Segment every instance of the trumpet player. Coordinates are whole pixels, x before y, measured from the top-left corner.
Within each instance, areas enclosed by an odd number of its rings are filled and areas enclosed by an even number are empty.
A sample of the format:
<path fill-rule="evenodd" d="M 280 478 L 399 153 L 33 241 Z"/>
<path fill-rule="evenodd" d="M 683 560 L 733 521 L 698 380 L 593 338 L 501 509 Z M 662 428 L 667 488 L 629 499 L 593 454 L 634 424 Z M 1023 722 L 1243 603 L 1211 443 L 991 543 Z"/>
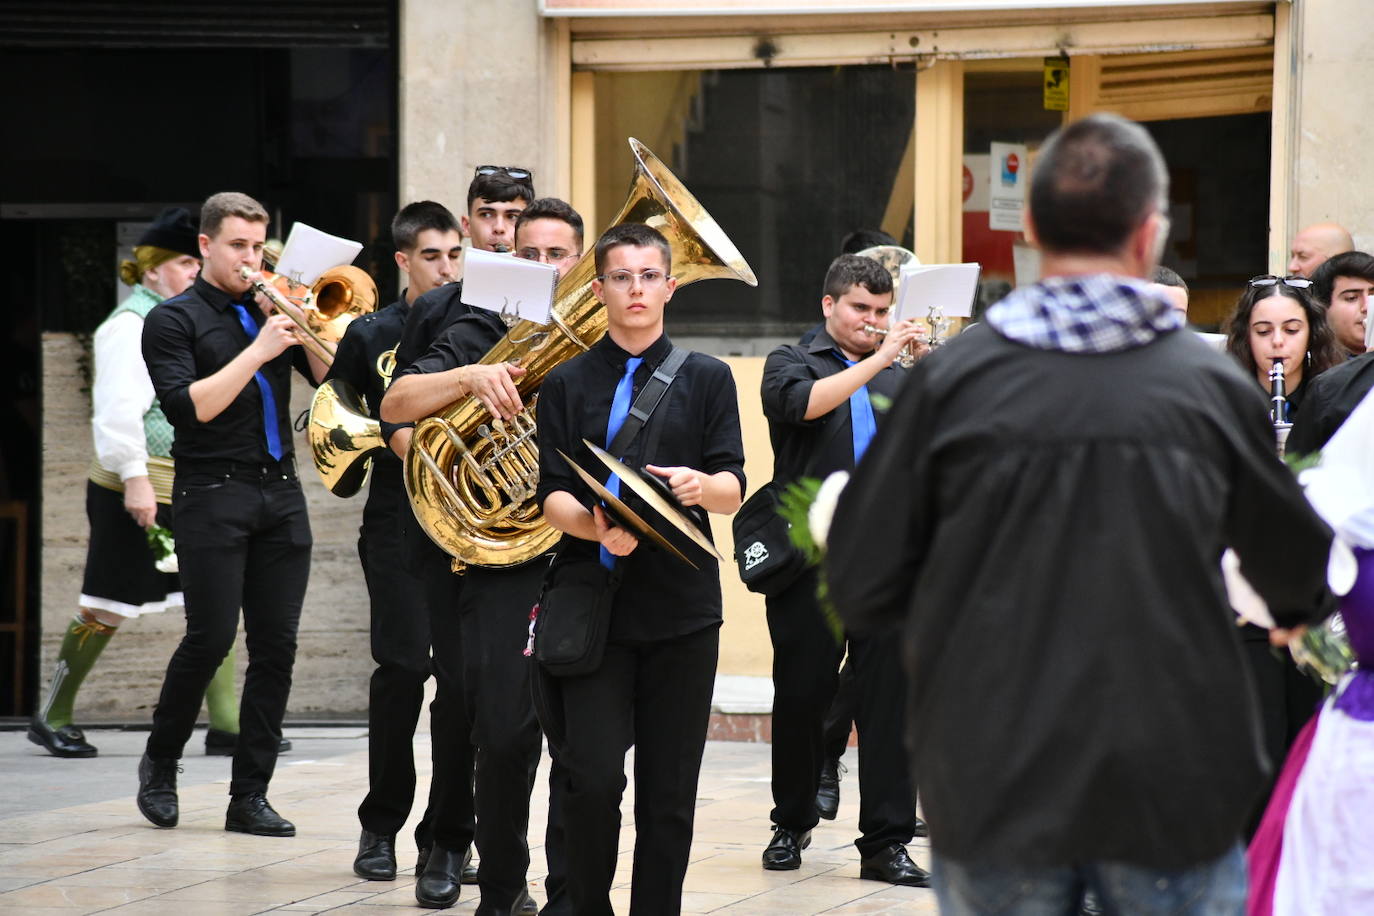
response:
<path fill-rule="evenodd" d="M 353 872 L 368 880 L 394 880 L 397 871 L 396 836 L 410 814 L 417 784 L 412 742 L 423 702 L 424 685 L 431 672 L 429 606 L 397 535 L 410 510 L 402 479 L 402 463 L 394 453 L 386 452 L 374 456 L 357 548 L 370 601 L 370 647 L 375 666 L 369 685 L 369 788 L 357 811 L 362 830 Z M 459 269 L 462 247 L 458 221 L 446 207 L 427 199 L 405 205 L 391 221 L 396 265 L 409 282 L 394 303 L 350 323 L 340 342 L 326 380 L 342 380 L 361 395 L 372 418 L 380 418 L 380 404 L 390 378 L 395 349 L 411 304 L 420 296 L 453 280 Z M 415 832 L 417 850 L 431 847 L 434 804 L 443 797 L 446 771 L 436 766 L 431 784 L 428 807 Z M 448 722 L 442 703 L 431 714 L 431 733 L 442 734 L 464 728 L 462 718 Z M 382 425 L 384 438 L 396 433 L 396 426 Z"/>
<path fill-rule="evenodd" d="M 827 272 L 821 304 L 825 323 L 808 343 L 778 347 L 766 359 L 761 394 L 774 450 L 775 481 L 783 486 L 805 476 L 823 478 L 838 470 L 853 470 L 881 423 L 881 413 L 873 408 L 872 395 L 894 396 L 905 373 L 892 363 L 908 345 L 923 353 L 923 331 L 909 320 L 888 328 L 893 296 L 892 276 L 878 261 L 849 253 L 836 258 Z M 774 654 L 774 724 L 772 749 L 773 835 L 761 857 L 767 870 L 797 870 L 818 820 L 817 793 L 826 753 L 823 725 L 837 687 L 838 672 L 846 647 L 835 640 L 817 604 L 818 573 L 810 568 L 788 587 L 767 598 L 767 617 Z M 855 688 L 854 716 L 859 730 L 860 837 L 861 877 L 906 885 L 927 886 L 929 874 L 910 859 L 905 847 L 916 831 L 915 801 L 906 773 L 901 731 L 904 685 L 894 638 L 877 636 L 847 641 Z"/>
<path fill-rule="evenodd" d="M 463 690 L 476 754 L 476 843 L 482 854 L 477 878 L 482 898 L 478 912 L 494 914 L 533 912 L 534 905 L 527 890 L 529 801 L 541 751 L 541 738 L 531 701 L 528 662 L 521 653 L 527 634 L 529 611 L 537 599 L 548 558 L 538 558 L 516 567 L 467 566 L 457 612 L 461 634 Z M 479 365 L 479 361 L 507 332 L 499 315 L 480 310 L 458 319 L 444 331 L 428 352 L 400 375 L 384 401 L 387 420 L 418 420 L 469 394 L 478 397 L 493 415 L 508 420 L 523 407 L 514 382 L 524 371 L 511 365 Z M 533 201 L 517 218 L 515 237 L 516 256 L 551 264 L 562 273 L 571 269 L 582 255 L 583 223 L 580 215 L 562 200 L 546 198 Z M 550 863 L 550 895 L 561 892 L 561 868 L 556 860 Z M 416 887 L 420 901 L 434 900 L 440 888 Z M 456 900 L 457 884 L 449 884 Z M 555 848 L 562 838 L 552 837 Z"/>
<path fill-rule="evenodd" d="M 175 430 L 174 534 L 186 609 L 187 632 L 169 662 L 140 767 L 137 807 L 157 827 L 175 827 L 179 816 L 176 779 L 179 758 L 194 727 L 201 696 L 233 644 L 242 607 L 249 661 L 241 702 L 240 735 L 233 762 L 225 830 L 268 836 L 293 836 L 296 828 L 274 810 L 265 797 L 276 761 L 294 661 L 297 628 L 308 577 L 313 539 L 293 456 L 289 396 L 291 367 L 311 378 L 292 320 L 283 314 L 264 318 L 240 269 L 259 270 L 268 220 L 267 210 L 246 194 L 227 192 L 212 195 L 202 207 L 198 243 L 204 266 L 190 289 L 155 306 L 144 321 L 142 351 L 162 409 Z"/>

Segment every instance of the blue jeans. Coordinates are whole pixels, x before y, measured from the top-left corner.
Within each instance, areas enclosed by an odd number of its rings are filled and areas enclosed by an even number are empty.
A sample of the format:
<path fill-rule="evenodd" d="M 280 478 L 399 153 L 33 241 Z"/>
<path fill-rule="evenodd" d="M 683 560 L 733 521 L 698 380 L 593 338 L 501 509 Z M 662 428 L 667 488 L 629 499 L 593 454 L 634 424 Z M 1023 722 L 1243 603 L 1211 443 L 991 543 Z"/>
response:
<path fill-rule="evenodd" d="M 1084 889 L 1094 890 L 1106 914 L 1186 914 L 1190 916 L 1230 916 L 1244 913 L 1247 887 L 1245 862 L 1239 842 L 1218 859 L 1185 869 L 1161 870 L 1114 862 L 1093 862 L 1078 866 L 1031 868 L 962 862 L 936 856 L 932 866 L 933 882 L 942 916 L 989 916 L 993 914 L 1016 914 L 1020 916 L 1070 916 L 1077 913 Z"/>

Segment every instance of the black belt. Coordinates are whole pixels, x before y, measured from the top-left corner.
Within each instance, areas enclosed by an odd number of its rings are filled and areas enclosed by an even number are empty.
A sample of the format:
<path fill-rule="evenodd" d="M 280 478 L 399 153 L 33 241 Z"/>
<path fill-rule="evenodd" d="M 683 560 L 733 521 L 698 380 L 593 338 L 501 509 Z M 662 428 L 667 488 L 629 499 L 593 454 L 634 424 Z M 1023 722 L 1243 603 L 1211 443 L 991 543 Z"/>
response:
<path fill-rule="evenodd" d="M 203 474 L 244 479 L 268 479 L 273 478 L 296 479 L 297 473 L 294 455 L 289 455 L 278 461 L 271 461 L 262 463 L 223 459 L 177 459 L 176 472 L 178 476 L 190 474 Z"/>

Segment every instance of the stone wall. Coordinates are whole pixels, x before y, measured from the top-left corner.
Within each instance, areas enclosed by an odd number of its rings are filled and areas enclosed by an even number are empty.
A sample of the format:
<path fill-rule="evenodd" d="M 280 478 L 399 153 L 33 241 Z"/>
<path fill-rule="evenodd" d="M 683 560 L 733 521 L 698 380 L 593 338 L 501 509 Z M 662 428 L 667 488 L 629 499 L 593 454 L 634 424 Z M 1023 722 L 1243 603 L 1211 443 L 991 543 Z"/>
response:
<path fill-rule="evenodd" d="M 310 581 L 300 628 L 296 668 L 287 718 L 363 717 L 367 707 L 367 682 L 371 671 L 367 597 L 355 547 L 364 495 L 343 501 L 326 491 L 311 467 L 301 466 L 301 477 L 306 493 L 315 540 Z M 88 531 L 84 505 L 88 467 L 92 454 L 89 393 L 79 368 L 81 345 L 71 334 L 45 334 L 43 342 L 42 646 L 40 663 L 43 694 L 63 634 L 75 611 L 84 565 Z M 185 629 L 183 613 L 174 611 L 126 621 L 90 675 L 77 701 L 78 722 L 148 722 L 168 660 Z M 291 406 L 296 414 L 308 407 L 312 389 L 296 377 Z M 238 659 L 240 684 L 247 660 L 240 635 Z M 302 433 L 297 433 L 297 454 L 308 454 Z"/>

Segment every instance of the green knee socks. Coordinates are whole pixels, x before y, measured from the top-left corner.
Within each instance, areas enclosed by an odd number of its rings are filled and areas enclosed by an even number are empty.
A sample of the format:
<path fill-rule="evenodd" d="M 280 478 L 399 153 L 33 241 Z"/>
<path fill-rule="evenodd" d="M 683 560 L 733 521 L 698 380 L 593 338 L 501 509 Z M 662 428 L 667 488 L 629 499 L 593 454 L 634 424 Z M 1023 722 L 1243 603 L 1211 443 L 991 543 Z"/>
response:
<path fill-rule="evenodd" d="M 207 687 L 205 698 L 209 716 L 209 727 L 215 730 L 235 734 L 239 734 L 239 703 L 235 691 L 235 668 L 236 648 L 232 646 Z"/>
<path fill-rule="evenodd" d="M 72 724 L 74 701 L 79 688 L 117 628 L 104 624 L 82 610 L 74 619 L 63 640 L 50 684 L 47 702 L 41 712 L 42 719 L 53 729 Z"/>

